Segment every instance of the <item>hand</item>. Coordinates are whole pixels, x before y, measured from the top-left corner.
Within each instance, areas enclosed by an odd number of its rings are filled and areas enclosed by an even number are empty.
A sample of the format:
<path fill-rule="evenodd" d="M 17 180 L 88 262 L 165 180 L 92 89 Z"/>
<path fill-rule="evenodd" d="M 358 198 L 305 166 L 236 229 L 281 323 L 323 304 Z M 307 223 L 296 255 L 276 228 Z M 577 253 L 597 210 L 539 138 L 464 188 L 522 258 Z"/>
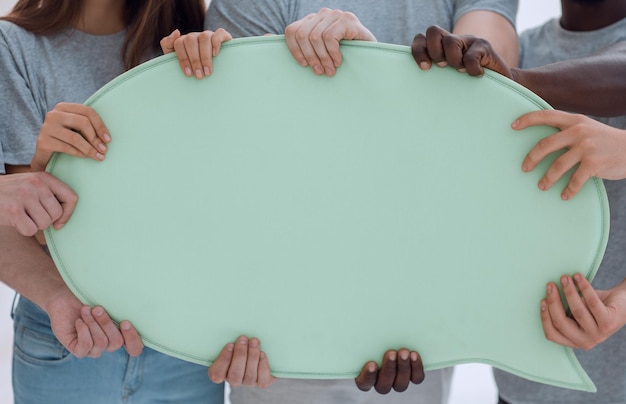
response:
<path fill-rule="evenodd" d="M 578 165 L 561 195 L 562 200 L 567 200 L 575 196 L 580 190 L 588 179 L 594 176 L 605 179 L 614 180 L 626 178 L 626 131 L 608 126 L 583 115 L 572 114 L 560 111 L 547 110 L 532 112 L 524 115 L 514 122 L 512 128 L 519 130 L 538 125 L 546 125 L 560 129 L 560 131 L 539 141 L 526 156 L 522 165 L 522 170 L 528 172 L 534 169 L 538 163 L 550 154 L 562 149 L 567 150 L 555 160 L 538 183 L 538 187 L 542 190 L 547 190 L 572 168 Z"/>
<path fill-rule="evenodd" d="M 227 31 L 221 28 L 216 31 L 207 31 L 191 33 L 181 36 L 180 30 L 175 30 L 168 36 L 162 39 L 160 43 L 162 50 L 164 54 L 175 52 L 179 60 L 180 67 L 186 76 L 190 77 L 195 75 L 196 79 L 201 79 L 212 74 L 213 70 L 212 58 L 218 56 L 222 43 L 233 38 Z"/>
<path fill-rule="evenodd" d="M 571 318 L 567 315 L 559 294 L 557 286 L 553 283 L 547 284 L 547 296 L 541 303 L 541 317 L 545 335 L 551 341 L 573 348 L 589 350 L 607 339 L 626 324 L 626 281 L 606 291 L 594 290 L 585 277 L 578 273 L 572 278 L 568 276 L 561 277 L 561 285 L 571 313 Z"/>
<path fill-rule="evenodd" d="M 93 308 L 83 305 L 69 290 L 58 293 L 51 301 L 47 311 L 50 318 L 52 330 L 60 342 L 74 355 L 79 358 L 87 357 L 98 358 L 105 352 L 112 352 L 124 346 L 130 356 L 139 356 L 143 349 L 143 344 L 137 332 L 129 321 L 121 321 L 119 330 L 115 325 L 104 309 L 99 306 Z"/>
<path fill-rule="evenodd" d="M 63 227 L 68 220 L 74 209 L 78 199 L 76 194 L 65 184 L 48 173 L 42 172 L 33 173 L 8 174 L 0 177 L 0 225 L 11 226 L 24 236 L 34 236 L 38 230 L 44 230 L 52 224 L 57 230 Z"/>
<path fill-rule="evenodd" d="M 310 66 L 315 75 L 322 75 L 333 76 L 336 72 L 336 68 L 342 64 L 342 57 L 339 47 L 339 41 L 344 39 L 355 40 L 376 41 L 375 37 L 368 29 L 364 27 L 355 15 L 349 12 L 324 8 L 318 12 L 307 16 L 287 26 L 285 30 L 285 40 L 290 51 L 298 63 L 303 67 Z"/>
<path fill-rule="evenodd" d="M 46 115 L 44 122 L 38 135 L 35 154 L 31 162 L 32 171 L 43 171 L 51 157 L 53 152 L 59 152 L 82 158 L 88 157 L 98 161 L 104 160 L 107 149 L 106 144 L 110 142 L 111 138 L 108 130 L 97 113 L 89 107 L 80 104 L 68 103 L 58 103 L 51 112 L 50 110 Z"/>
<path fill-rule="evenodd" d="M 358 388 L 363 391 L 369 391 L 373 386 L 379 394 L 386 394 L 390 392 L 392 388 L 398 392 L 402 392 L 406 390 L 410 383 L 418 384 L 422 383 L 425 377 L 422 361 L 420 355 L 416 352 L 403 348 L 398 351 L 392 350 L 388 350 L 384 355 L 381 369 L 379 371 L 376 362 L 369 362 L 364 365 L 360 374 L 355 380 Z"/>
<path fill-rule="evenodd" d="M 270 373 L 269 363 L 266 354 L 260 350 L 260 341 L 256 338 L 249 339 L 244 336 L 239 336 L 235 343 L 230 343 L 225 346 L 218 357 L 208 371 L 209 377 L 214 383 L 228 382 L 233 387 L 241 386 L 267 388 L 276 380 Z"/>
<path fill-rule="evenodd" d="M 483 39 L 467 35 L 455 35 L 437 26 L 432 26 L 427 29 L 426 34 L 419 34 L 415 36 L 411 46 L 413 56 L 419 67 L 423 70 L 429 70 L 433 61 L 440 67 L 450 66 L 460 71 L 465 72 L 472 76 L 483 76 L 485 67 L 491 69 L 509 78 L 513 78 L 511 70 L 508 66 L 492 48 L 489 42 Z"/>

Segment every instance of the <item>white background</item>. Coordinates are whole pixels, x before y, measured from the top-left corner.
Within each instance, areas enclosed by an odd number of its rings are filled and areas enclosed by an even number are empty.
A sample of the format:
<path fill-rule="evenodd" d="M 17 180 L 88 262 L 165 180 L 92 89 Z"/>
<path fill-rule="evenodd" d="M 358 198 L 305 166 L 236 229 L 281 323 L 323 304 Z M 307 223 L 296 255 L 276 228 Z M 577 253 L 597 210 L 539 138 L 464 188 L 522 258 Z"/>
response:
<path fill-rule="evenodd" d="M 496 391 L 489 366 L 480 364 L 461 365 L 456 368 L 450 404 L 487 404 L 496 402 Z M 12 396 L 10 380 L 11 366 L 11 352 L 13 331 L 10 316 L 11 305 L 14 293 L 0 282 L 0 403 L 12 403 Z M 560 14 L 560 4 L 558 0 L 520 0 L 520 5 L 517 24 L 520 32 L 527 28 L 538 25 L 550 18 Z M 6 14 L 15 2 L 15 0 L 0 0 L 0 15 Z"/>

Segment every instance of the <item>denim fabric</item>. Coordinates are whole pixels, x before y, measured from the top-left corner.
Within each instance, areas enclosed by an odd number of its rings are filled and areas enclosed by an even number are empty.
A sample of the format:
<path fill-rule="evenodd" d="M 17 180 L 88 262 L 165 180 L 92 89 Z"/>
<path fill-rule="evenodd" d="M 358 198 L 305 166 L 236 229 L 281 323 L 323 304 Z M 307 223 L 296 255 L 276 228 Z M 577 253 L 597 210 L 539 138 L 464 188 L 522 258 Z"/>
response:
<path fill-rule="evenodd" d="M 22 297 L 17 306 L 14 318 L 15 339 L 13 361 L 13 385 L 16 404 L 32 404 L 117 403 L 189 403 L 224 404 L 224 384 L 216 385 L 208 379 L 206 367 L 183 361 L 146 348 L 140 356 L 132 358 L 122 349 L 112 353 L 105 353 L 98 359 L 87 358 L 79 359 L 70 354 L 53 335 L 47 314 L 31 302 Z"/>

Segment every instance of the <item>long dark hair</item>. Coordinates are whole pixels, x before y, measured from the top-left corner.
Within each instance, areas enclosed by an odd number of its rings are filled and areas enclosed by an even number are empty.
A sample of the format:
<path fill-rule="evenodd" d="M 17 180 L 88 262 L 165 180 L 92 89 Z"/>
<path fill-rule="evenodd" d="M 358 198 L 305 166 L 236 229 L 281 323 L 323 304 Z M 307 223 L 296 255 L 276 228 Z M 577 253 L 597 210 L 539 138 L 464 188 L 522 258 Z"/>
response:
<path fill-rule="evenodd" d="M 170 34 L 174 29 L 178 29 L 183 33 L 203 30 L 204 17 L 206 10 L 205 0 L 126 0 L 124 15 L 127 32 L 122 51 L 122 56 L 126 70 L 136 66 L 150 54 L 160 49 L 159 43 L 162 38 Z M 18 0 L 11 12 L 6 16 L 1 18 L 20 26 L 25 29 L 36 34 L 47 35 L 58 33 L 69 26 L 73 26 L 77 23 L 81 10 L 82 0 Z"/>

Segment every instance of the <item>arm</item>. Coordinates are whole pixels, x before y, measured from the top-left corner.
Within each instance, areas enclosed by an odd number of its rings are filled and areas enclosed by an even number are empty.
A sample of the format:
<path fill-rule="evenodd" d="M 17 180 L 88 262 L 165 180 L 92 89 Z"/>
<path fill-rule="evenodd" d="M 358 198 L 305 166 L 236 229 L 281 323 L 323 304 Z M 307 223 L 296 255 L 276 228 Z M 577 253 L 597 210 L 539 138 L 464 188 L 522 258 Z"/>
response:
<path fill-rule="evenodd" d="M 77 357 L 98 357 L 105 351 L 115 350 L 124 345 L 131 356 L 135 356 L 142 352 L 143 345 L 135 329 L 127 322 L 122 322 L 120 331 L 101 307 L 91 308 L 82 304 L 65 285 L 52 260 L 44 251 L 35 238 L 22 236 L 9 227 L 0 226 L 0 280 L 36 304 L 48 313 L 53 331 L 62 344 Z"/>
<path fill-rule="evenodd" d="M 455 35 L 434 26 L 429 28 L 425 34 L 417 34 L 412 44 L 413 57 L 421 68 L 426 71 L 434 61 L 439 66 L 447 65 L 474 76 L 481 76 L 486 68 L 493 70 L 521 84 L 537 94 L 557 109 L 599 116 L 617 116 L 626 114 L 626 81 L 622 79 L 626 74 L 626 41 L 620 42 L 604 49 L 591 56 L 555 63 L 531 69 L 521 69 L 513 67 L 497 53 L 487 40 L 471 36 Z"/>
<path fill-rule="evenodd" d="M 546 297 L 541 303 L 541 317 L 545 335 L 551 341 L 570 347 L 588 350 L 603 342 L 620 329 L 626 324 L 626 280 L 606 291 L 594 289 L 584 276 L 577 272 L 573 277 L 567 276 L 561 277 L 561 285 L 572 316 L 568 316 L 561 300 L 557 285 L 553 283 L 548 284 L 546 290 Z"/>
<path fill-rule="evenodd" d="M 626 55 L 626 40 L 606 48 L 591 56 L 551 64 L 531 69 L 512 69 L 513 79 L 533 91 L 549 103 L 555 108 L 598 116 L 616 116 L 626 114 Z"/>
<path fill-rule="evenodd" d="M 25 236 L 34 236 L 38 230 L 43 230 L 52 225 L 58 230 L 68 221 L 77 202 L 77 195 L 65 184 L 48 173 L 42 172 L 35 173 L 23 173 L 0 176 L 0 225 L 13 227 L 21 234 Z"/>

